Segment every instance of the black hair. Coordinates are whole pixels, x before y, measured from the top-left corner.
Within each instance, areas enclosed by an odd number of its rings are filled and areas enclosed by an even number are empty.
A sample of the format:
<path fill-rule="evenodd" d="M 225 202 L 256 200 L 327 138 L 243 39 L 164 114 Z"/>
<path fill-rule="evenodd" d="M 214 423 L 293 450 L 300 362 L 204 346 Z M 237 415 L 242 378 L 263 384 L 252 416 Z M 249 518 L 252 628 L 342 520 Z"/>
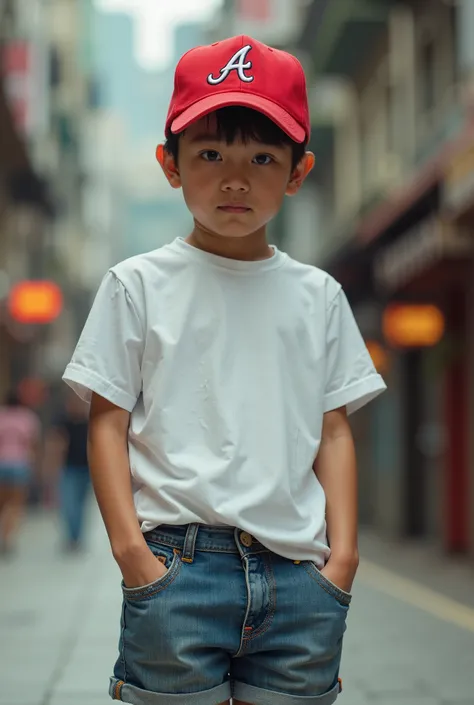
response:
<path fill-rule="evenodd" d="M 228 144 L 232 144 L 238 136 L 244 143 L 252 140 L 275 146 L 288 145 L 292 148 L 292 172 L 306 152 L 306 143 L 298 143 L 294 141 L 270 119 L 258 111 L 241 106 L 231 106 L 216 110 L 212 115 L 215 115 L 217 126 L 217 137 L 224 140 Z M 164 148 L 177 162 L 179 153 L 179 138 L 184 132 L 176 134 L 168 133 Z M 206 118 L 210 120 L 210 114 Z"/>

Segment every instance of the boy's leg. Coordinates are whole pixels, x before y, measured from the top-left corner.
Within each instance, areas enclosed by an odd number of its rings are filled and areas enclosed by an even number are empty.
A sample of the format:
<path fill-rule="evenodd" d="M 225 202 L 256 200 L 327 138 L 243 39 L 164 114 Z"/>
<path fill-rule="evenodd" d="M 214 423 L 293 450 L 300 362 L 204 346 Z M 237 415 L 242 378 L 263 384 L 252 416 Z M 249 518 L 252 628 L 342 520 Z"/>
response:
<path fill-rule="evenodd" d="M 229 673 L 231 656 L 239 648 L 242 618 L 246 611 L 247 595 L 245 578 L 232 529 L 216 531 L 192 525 L 188 527 L 171 527 L 161 526 L 145 535 L 148 545 L 157 558 L 166 565 L 168 572 L 152 584 L 138 588 L 127 588 L 122 584 L 124 595 L 119 653 L 109 691 L 113 699 L 125 702 L 146 702 L 152 705 L 169 705 L 171 698 L 176 705 L 229 705 L 231 690 Z"/>
<path fill-rule="evenodd" d="M 23 515 L 28 493 L 28 487 L 22 484 L 4 487 L 2 491 L 3 499 L 2 504 L 3 506 L 0 521 L 1 543 L 4 550 L 11 549 Z"/>
<path fill-rule="evenodd" d="M 72 545 L 77 539 L 78 528 L 80 513 L 80 509 L 78 505 L 78 484 L 76 474 L 72 467 L 66 467 L 63 471 L 60 482 L 60 508 L 67 544 Z"/>
<path fill-rule="evenodd" d="M 235 705 L 266 702 L 278 705 L 295 705 L 303 702 L 307 705 L 333 705 L 341 690 L 339 674 L 343 638 L 351 596 L 328 581 L 311 561 L 292 561 L 272 554 L 254 551 L 247 538 L 242 550 L 250 593 L 250 609 L 246 616 L 241 647 L 231 662 L 231 674 Z"/>
<path fill-rule="evenodd" d="M 75 529 L 75 541 L 78 542 L 82 541 L 84 521 L 86 509 L 86 504 L 91 483 L 88 468 L 76 468 L 75 472 L 77 476 L 77 513 Z"/>

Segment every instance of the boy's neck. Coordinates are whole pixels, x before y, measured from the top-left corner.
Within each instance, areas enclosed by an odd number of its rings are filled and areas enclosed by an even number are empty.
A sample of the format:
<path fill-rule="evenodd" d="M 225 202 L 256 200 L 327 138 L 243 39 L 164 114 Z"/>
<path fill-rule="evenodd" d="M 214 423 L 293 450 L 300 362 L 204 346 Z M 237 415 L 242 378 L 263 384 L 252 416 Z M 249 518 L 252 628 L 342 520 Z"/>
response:
<path fill-rule="evenodd" d="M 274 252 L 272 248 L 268 245 L 266 234 L 266 229 L 264 228 L 248 236 L 240 238 L 224 237 L 205 231 L 195 223 L 194 231 L 184 240 L 189 244 L 199 249 L 211 254 L 231 259 L 246 261 L 257 261 L 267 259 L 273 256 Z"/>

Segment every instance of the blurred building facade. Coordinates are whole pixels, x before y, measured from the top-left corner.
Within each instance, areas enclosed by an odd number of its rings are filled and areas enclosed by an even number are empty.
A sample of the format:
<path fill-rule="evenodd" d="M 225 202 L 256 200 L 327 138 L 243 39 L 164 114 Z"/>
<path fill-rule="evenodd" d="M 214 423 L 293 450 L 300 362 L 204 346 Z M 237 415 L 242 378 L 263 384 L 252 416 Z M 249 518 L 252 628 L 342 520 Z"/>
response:
<path fill-rule="evenodd" d="M 448 550 L 474 554 L 474 450 L 470 431 L 474 426 L 474 281 L 473 161 L 474 117 L 472 100 L 474 7 L 470 0 L 391 1 L 375 0 L 362 3 L 340 3 L 335 0 L 315 0 L 309 5 L 304 26 L 296 44 L 308 72 L 313 125 L 310 148 L 316 153 L 316 168 L 310 183 L 316 206 L 312 237 L 306 253 L 312 261 L 331 272 L 344 286 L 366 340 L 379 351 L 378 363 L 389 384 L 389 392 L 354 419 L 359 445 L 361 519 L 389 535 L 427 538 Z M 425 347 L 389 343 L 383 327 L 384 313 L 391 303 L 436 305 L 445 318 L 446 330 L 439 344 Z M 294 233 L 299 230 L 298 202 L 286 226 L 287 248 L 292 253 Z"/>
<path fill-rule="evenodd" d="M 8 313 L 7 300 L 12 286 L 19 281 L 42 276 L 44 261 L 42 254 L 54 214 L 46 178 L 36 163 L 34 149 L 39 137 L 47 132 L 48 54 L 38 3 L 32 2 L 28 9 L 24 4 L 3 0 L 0 4 L 0 165 L 1 176 L 0 199 L 2 204 L 0 210 L 0 304 L 1 308 L 0 331 L 0 393 L 2 397 L 14 377 L 19 378 L 30 368 L 35 355 L 36 331 L 17 323 Z"/>
<path fill-rule="evenodd" d="M 174 67 L 180 55 L 204 39 L 200 23 L 184 23 L 172 28 L 175 53 L 167 65 L 152 71 L 139 66 L 135 52 L 133 17 L 127 13 L 103 11 L 95 0 L 0 0 L 1 53 L 0 70 L 0 402 L 8 388 L 27 378 L 40 379 L 48 384 L 57 384 L 82 327 L 101 277 L 117 261 L 162 245 L 188 232 L 192 224 L 180 194 L 170 189 L 155 159 L 156 145 L 163 140 L 164 123 L 173 84 Z M 43 280 L 54 282 L 63 294 L 63 313 L 47 324 L 33 325 L 16 320 L 9 312 L 9 298 L 18 282 Z"/>
<path fill-rule="evenodd" d="M 44 34 L 48 57 L 47 130 L 37 141 L 36 160 L 48 179 L 56 204 L 54 220 L 51 225 L 49 238 L 43 249 L 45 265 L 44 276 L 54 281 L 60 286 L 64 296 L 64 309 L 60 317 L 46 328 L 42 353 L 38 358 L 35 372 L 46 376 L 51 382 L 59 379 L 68 360 L 69 352 L 81 329 L 96 281 L 91 275 L 96 259 L 90 256 L 89 243 L 93 229 L 87 219 L 86 199 L 87 189 L 96 176 L 85 158 L 90 134 L 90 126 L 95 124 L 100 102 L 99 86 L 94 66 L 84 49 L 89 35 L 93 0 L 40 0 L 40 17 L 45 30 Z M 96 257 L 100 254 L 98 245 Z"/>

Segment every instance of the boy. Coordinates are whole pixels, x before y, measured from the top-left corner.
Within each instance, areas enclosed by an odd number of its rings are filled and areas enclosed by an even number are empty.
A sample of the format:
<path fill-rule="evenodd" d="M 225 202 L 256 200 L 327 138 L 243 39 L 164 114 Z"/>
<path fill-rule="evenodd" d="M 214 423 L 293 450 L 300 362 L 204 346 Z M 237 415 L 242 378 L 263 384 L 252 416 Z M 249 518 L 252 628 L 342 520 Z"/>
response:
<path fill-rule="evenodd" d="M 340 286 L 326 272 L 298 263 L 267 243 L 265 226 L 278 213 L 285 195 L 295 195 L 313 164 L 313 155 L 306 151 L 310 127 L 303 69 L 295 58 L 242 35 L 188 52 L 177 65 L 174 90 L 166 125 L 166 142 L 156 154 L 171 187 L 181 189 L 195 224 L 189 237 L 114 266 L 105 277 L 64 380 L 90 403 L 89 460 L 94 487 L 115 558 L 123 574 L 123 606 L 119 654 L 110 688 L 111 698 L 141 705 L 216 705 L 224 703 L 264 705 L 331 704 L 341 690 L 338 675 L 351 586 L 357 567 L 356 473 L 353 442 L 346 417 L 386 388 L 373 366 Z"/>

